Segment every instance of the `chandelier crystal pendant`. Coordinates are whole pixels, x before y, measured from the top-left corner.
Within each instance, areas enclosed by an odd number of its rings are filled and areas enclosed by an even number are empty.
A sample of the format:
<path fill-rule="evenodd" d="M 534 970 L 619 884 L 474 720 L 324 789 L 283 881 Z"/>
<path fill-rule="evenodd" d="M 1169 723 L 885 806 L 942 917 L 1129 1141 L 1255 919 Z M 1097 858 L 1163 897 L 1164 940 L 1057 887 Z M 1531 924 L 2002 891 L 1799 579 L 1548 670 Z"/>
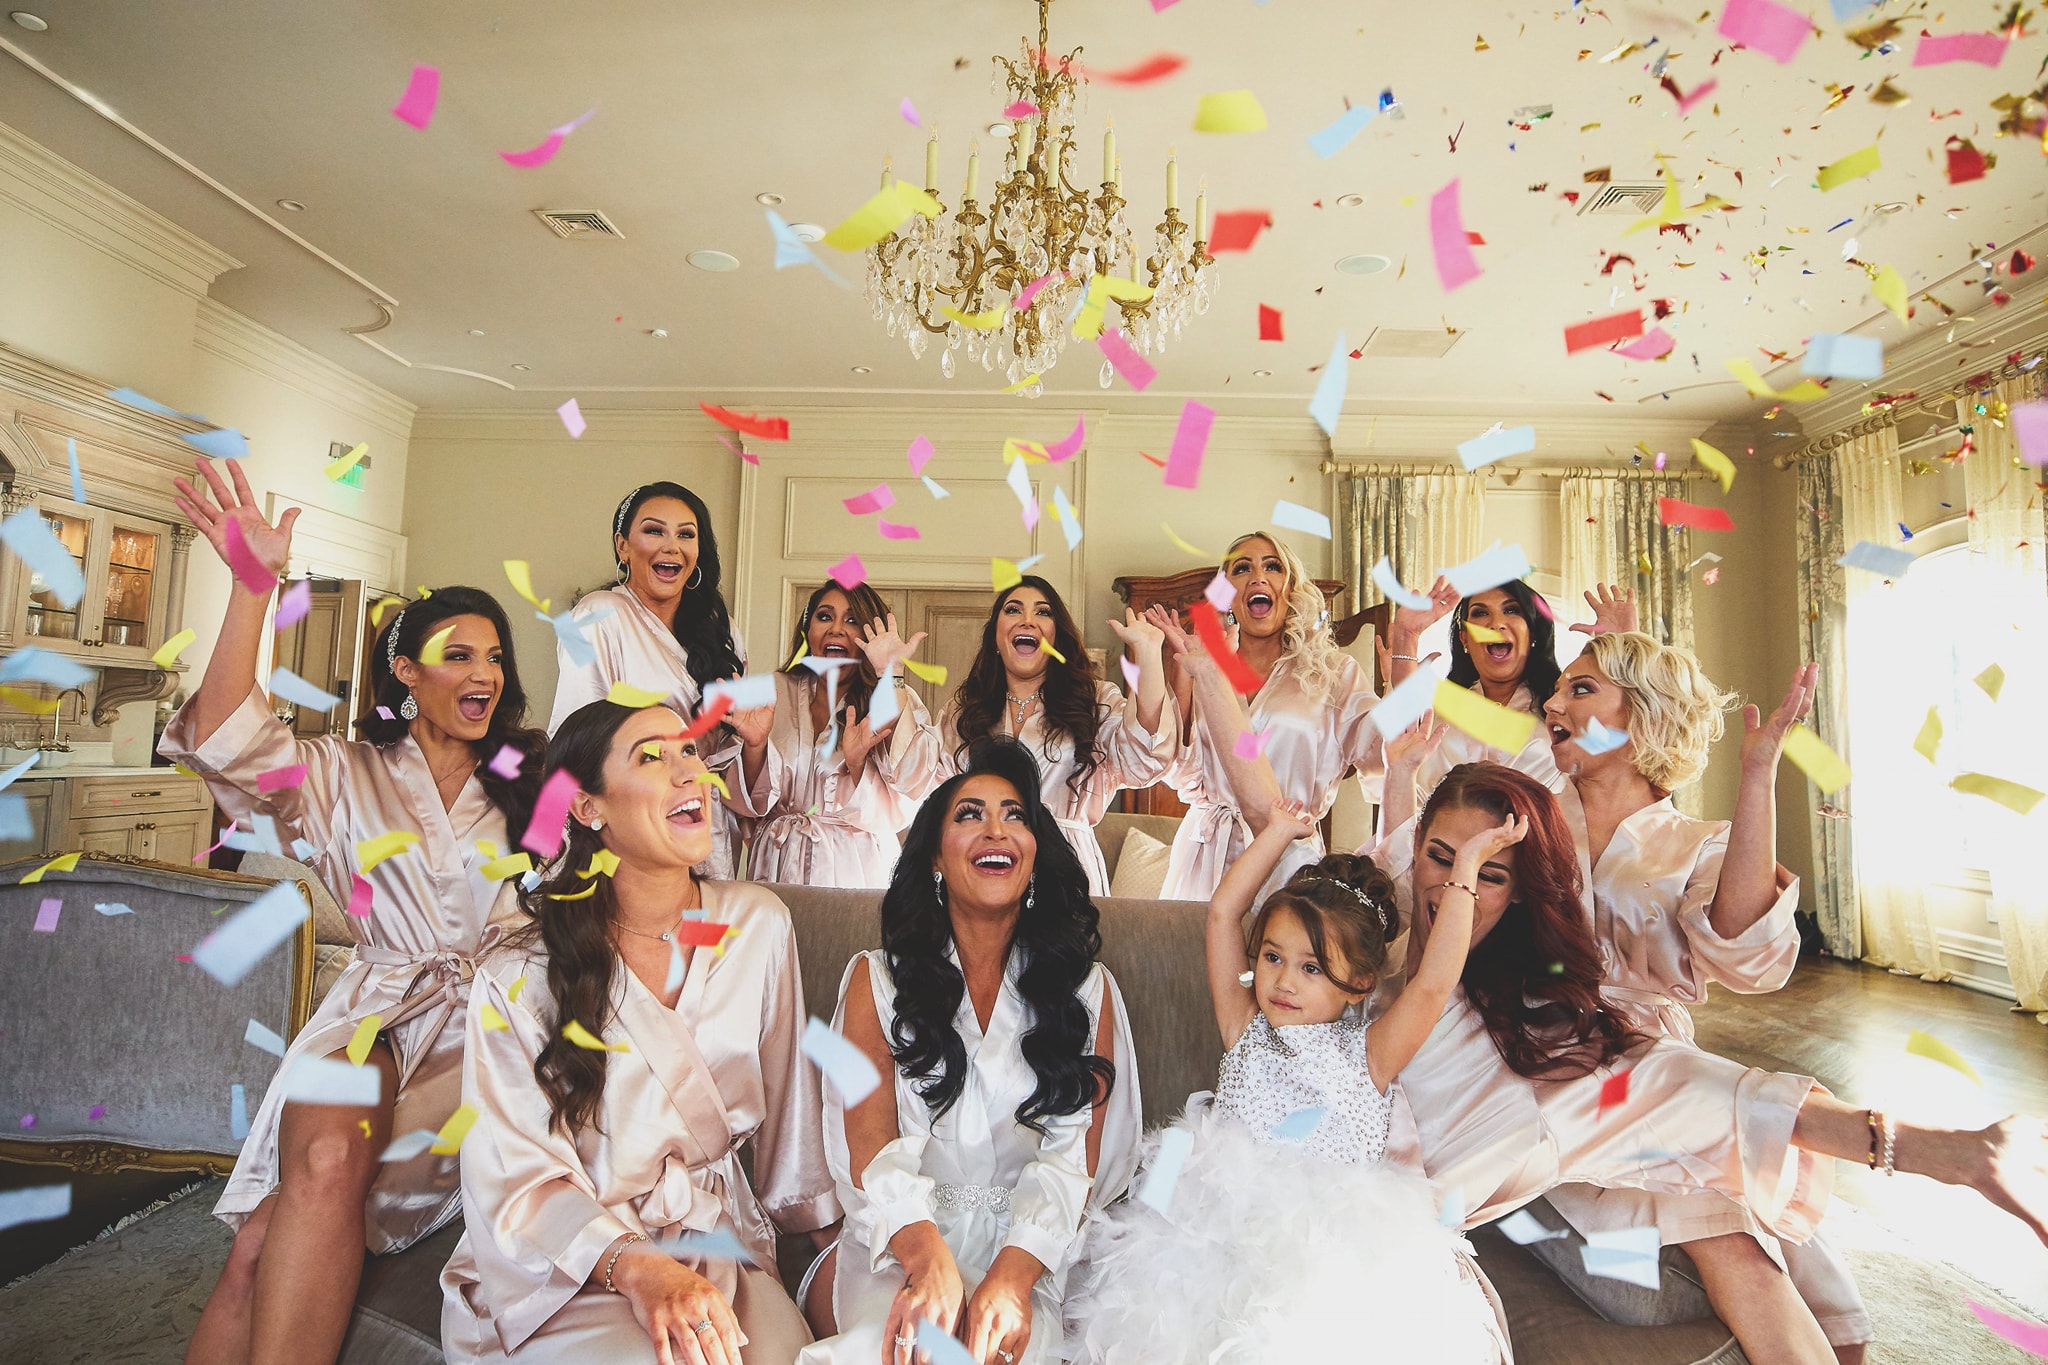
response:
<path fill-rule="evenodd" d="M 1061 59 L 1050 56 L 1047 15 L 1051 0 L 1037 0 L 1039 29 L 1036 47 L 1025 40 L 1020 61 L 996 57 L 994 89 L 1036 112 L 1018 111 L 1004 164 L 986 209 L 978 200 L 980 165 L 978 145 L 970 150 L 962 201 L 956 212 L 919 216 L 868 251 L 865 297 L 891 336 L 902 335 L 918 359 L 936 337 L 941 342 L 940 371 L 951 379 L 961 360 L 1002 374 L 1025 395 L 1040 396 L 1039 377 L 1052 369 L 1077 328 L 1083 337 L 1095 336 L 1100 307 L 1115 299 L 1128 341 L 1142 354 L 1160 354 L 1192 317 L 1208 311 L 1216 284 L 1213 258 L 1206 251 L 1206 192 L 1198 193 L 1192 225 L 1178 211 L 1178 162 L 1168 153 L 1164 219 L 1154 227 L 1150 254 L 1140 259 L 1126 214 L 1113 128 L 1104 133 L 1102 180 L 1093 199 L 1069 180 L 1077 164 L 1073 106 L 1087 79 L 1078 63 L 1079 46 Z M 926 146 L 925 189 L 937 196 L 937 136 Z M 1114 378 L 1106 359 L 1098 378 L 1106 389 Z M 1091 280 L 1109 276 L 1090 298 Z M 886 163 L 881 188 L 893 182 Z"/>

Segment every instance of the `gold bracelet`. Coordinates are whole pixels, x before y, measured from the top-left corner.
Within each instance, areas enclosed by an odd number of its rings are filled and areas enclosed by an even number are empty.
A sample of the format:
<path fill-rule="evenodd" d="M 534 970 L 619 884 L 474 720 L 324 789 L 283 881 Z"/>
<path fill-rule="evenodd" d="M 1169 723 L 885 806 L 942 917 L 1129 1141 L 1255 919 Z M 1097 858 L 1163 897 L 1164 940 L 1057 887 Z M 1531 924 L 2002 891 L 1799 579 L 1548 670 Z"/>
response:
<path fill-rule="evenodd" d="M 1475 903 L 1475 908 L 1479 898 L 1476 889 L 1467 883 L 1452 880 L 1448 880 L 1439 884 L 1443 888 L 1460 890 L 1471 896 Z"/>
<path fill-rule="evenodd" d="M 613 1285 L 613 1272 L 617 1261 L 624 1251 L 636 1242 L 647 1242 L 652 1239 L 641 1233 L 629 1233 L 612 1252 L 606 1263 L 603 1278 L 603 1286 L 606 1292 L 616 1294 L 621 1292 Z"/>

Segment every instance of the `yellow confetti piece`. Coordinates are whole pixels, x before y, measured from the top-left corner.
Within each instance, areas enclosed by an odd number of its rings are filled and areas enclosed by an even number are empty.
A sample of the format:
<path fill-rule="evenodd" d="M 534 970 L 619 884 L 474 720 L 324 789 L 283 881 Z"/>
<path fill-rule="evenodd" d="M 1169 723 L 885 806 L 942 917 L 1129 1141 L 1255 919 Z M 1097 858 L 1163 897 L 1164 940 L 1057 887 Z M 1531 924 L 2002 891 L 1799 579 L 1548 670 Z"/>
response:
<path fill-rule="evenodd" d="M 534 869 L 530 853 L 521 851 L 508 856 L 492 858 L 480 867 L 480 874 L 490 881 L 502 881 L 517 876 L 521 876 Z"/>
<path fill-rule="evenodd" d="M 1717 476 L 1724 494 L 1729 491 L 1736 476 L 1736 466 L 1723 452 L 1695 437 L 1692 441 L 1696 464 Z"/>
<path fill-rule="evenodd" d="M 1815 732 L 1802 724 L 1795 724 L 1787 735 L 1783 753 L 1810 778 L 1823 795 L 1830 795 L 1848 783 L 1851 776 L 1850 768 Z"/>
<path fill-rule="evenodd" d="M 1667 170 L 1663 177 L 1664 190 L 1659 209 L 1656 214 L 1639 219 L 1621 234 L 1627 236 L 1649 227 L 1672 224 L 1681 220 L 1684 214 L 1678 183 L 1674 176 Z"/>
<path fill-rule="evenodd" d="M 1042 647 L 1047 654 L 1063 665 L 1068 662 L 1067 658 L 1056 649 L 1050 641 L 1042 642 Z"/>
<path fill-rule="evenodd" d="M 1504 707 L 1447 680 L 1439 680 L 1433 702 L 1437 716 L 1488 746 L 1515 755 L 1527 744 L 1538 719 L 1531 714 Z"/>
<path fill-rule="evenodd" d="M 662 748 L 660 742 L 651 740 L 641 745 L 641 751 L 644 755 L 659 760 L 662 756 Z"/>
<path fill-rule="evenodd" d="M 1100 335 L 1104 319 L 1107 299 L 1114 298 L 1123 302 L 1145 302 L 1153 296 L 1152 288 L 1127 279 L 1097 274 L 1090 279 L 1082 307 L 1076 317 L 1071 333 L 1076 339 L 1091 340 Z"/>
<path fill-rule="evenodd" d="M 25 885 L 39 883 L 48 872 L 55 871 L 69 872 L 75 870 L 81 854 L 77 851 L 53 858 L 22 877 L 19 884 Z"/>
<path fill-rule="evenodd" d="M 593 1034 L 577 1020 L 571 1019 L 563 1026 L 562 1035 L 575 1046 L 588 1050 L 630 1052 L 630 1048 L 626 1043 L 608 1044 Z"/>
<path fill-rule="evenodd" d="M 1188 554 L 1213 563 L 1219 560 L 1217 556 L 1188 542 L 1175 533 L 1169 525 L 1162 522 L 1161 527 L 1167 537 L 1175 547 Z"/>
<path fill-rule="evenodd" d="M 186 777 L 201 778 L 202 774 L 189 768 L 182 764 L 172 764 L 174 772 Z"/>
<path fill-rule="evenodd" d="M 1781 392 L 1774 390 L 1761 377 L 1746 358 L 1735 358 L 1725 361 L 1726 367 L 1744 386 L 1753 397 L 1773 399 L 1792 402 L 1806 402 L 1825 396 L 1827 390 L 1811 379 L 1803 379 L 1788 390 Z"/>
<path fill-rule="evenodd" d="M 1872 280 L 1870 287 L 1871 294 L 1903 323 L 1908 320 L 1908 291 L 1904 280 L 1891 265 L 1883 266 Z"/>
<path fill-rule="evenodd" d="M 406 851 L 420 842 L 420 835 L 409 831 L 392 831 L 357 844 L 357 854 L 361 872 L 367 874 L 383 861 Z"/>
<path fill-rule="evenodd" d="M 2028 815 L 2043 798 L 2045 793 L 2019 783 L 1980 773 L 1966 773 L 1958 776 L 1950 784 L 1952 789 L 1967 794 L 1976 795 L 1995 802 L 2023 816 Z"/>
<path fill-rule="evenodd" d="M 508 991 L 508 1000 L 516 1004 L 527 984 L 527 975 L 522 975 L 514 981 Z"/>
<path fill-rule="evenodd" d="M 1002 455 L 1004 465 L 1011 464 L 1020 459 L 1030 462 L 1049 462 L 1049 456 L 1044 447 L 1036 443 L 1011 438 L 1005 440 Z"/>
<path fill-rule="evenodd" d="M 360 1020 L 346 1048 L 346 1054 L 351 1064 L 359 1067 L 363 1065 L 376 1041 L 383 1022 L 381 1014 L 373 1013 Z"/>
<path fill-rule="evenodd" d="M 1636 568 L 1643 574 L 1648 575 L 1654 573 L 1654 567 L 1646 553 L 1638 552 L 1636 559 Z"/>
<path fill-rule="evenodd" d="M 368 1120 L 358 1119 L 358 1125 L 362 1133 L 366 1140 L 372 1136 L 372 1130 Z"/>
<path fill-rule="evenodd" d="M 934 197 L 907 181 L 896 181 L 872 197 L 824 236 L 824 244 L 844 252 L 863 250 L 887 239 L 913 212 L 931 218 L 940 214 L 941 206 Z"/>
<path fill-rule="evenodd" d="M 1966 1076 L 1981 1087 L 1984 1082 L 1967 1059 L 1949 1045 L 1923 1031 L 1913 1030 L 1909 1036 L 1906 1046 L 1907 1053 L 1930 1059 L 1955 1070 Z"/>
<path fill-rule="evenodd" d="M 152 656 L 152 661 L 158 668 L 169 669 L 174 666 L 182 652 L 196 641 L 196 630 L 187 627 L 168 640 Z"/>
<path fill-rule="evenodd" d="M 483 1031 L 510 1031 L 510 1024 L 498 1010 L 487 1002 L 483 1002 L 479 1009 L 479 1021 Z"/>
<path fill-rule="evenodd" d="M 445 646 L 456 625 L 452 622 L 428 638 L 422 646 L 416 661 L 425 666 L 434 667 L 442 665 L 445 661 Z"/>
<path fill-rule="evenodd" d="M 1508 638 L 1500 631 L 1468 621 L 1465 625 L 1466 632 L 1474 642 L 1485 644 L 1506 643 Z"/>
<path fill-rule="evenodd" d="M 799 642 L 796 650 L 791 657 L 785 669 L 793 668 L 804 658 L 809 654 L 807 639 Z"/>
<path fill-rule="evenodd" d="M 508 579 L 519 595 L 545 614 L 550 612 L 550 599 L 538 599 L 532 586 L 529 562 L 524 560 L 507 560 L 502 563 Z"/>
<path fill-rule="evenodd" d="M 945 686 L 948 676 L 948 670 L 945 665 L 924 663 L 907 659 L 903 661 L 907 669 L 916 676 L 928 683 L 937 686 Z"/>
<path fill-rule="evenodd" d="M 1001 390 L 1002 393 L 1018 393 L 1030 388 L 1040 382 L 1042 375 L 1035 372 Z"/>
<path fill-rule="evenodd" d="M 966 327 L 976 330 L 993 330 L 1001 327 L 1008 316 L 1009 310 L 1006 305 L 977 314 L 967 314 L 949 305 L 942 305 L 940 309 L 942 315 Z"/>
<path fill-rule="evenodd" d="M 611 703 L 635 709 L 643 709 L 662 703 L 665 695 L 639 688 L 622 681 L 612 683 L 605 699 Z"/>
<path fill-rule="evenodd" d="M 739 935 L 740 931 L 738 926 L 728 926 L 714 950 L 714 958 L 722 958 L 731 944 Z"/>
<path fill-rule="evenodd" d="M 1929 706 L 1927 715 L 1911 746 L 1928 761 L 1934 763 L 1944 731 L 1937 707 Z"/>
<path fill-rule="evenodd" d="M 1196 131 L 1216 133 L 1238 133 L 1264 131 L 1268 128 L 1267 116 L 1255 94 L 1248 89 L 1202 95 L 1199 101 L 1193 126 Z"/>
<path fill-rule="evenodd" d="M 1994 662 L 1974 678 L 1973 682 L 1995 702 L 1999 700 L 2005 677 L 2004 671 L 2000 665 Z"/>
<path fill-rule="evenodd" d="M 579 878 L 587 880 L 600 875 L 607 876 L 615 876 L 621 859 L 609 849 L 594 849 L 590 863 L 576 874 Z"/>
<path fill-rule="evenodd" d="M 1001 593 L 1022 582 L 1022 572 L 1014 562 L 995 556 L 991 561 L 991 578 L 993 591 Z"/>
<path fill-rule="evenodd" d="M 406 604 L 404 599 L 394 596 L 386 596 L 374 604 L 371 609 L 371 616 L 373 629 L 381 629 L 385 612 L 393 606 L 403 608 Z"/>
<path fill-rule="evenodd" d="M 47 715 L 59 710 L 60 701 L 40 699 L 15 687 L 0 685 L 0 700 L 18 709 L 39 715 Z"/>
<path fill-rule="evenodd" d="M 326 464 L 325 475 L 330 481 L 339 481 L 358 465 L 368 453 L 368 444 L 364 442 L 356 445 L 340 457 Z"/>
<path fill-rule="evenodd" d="M 477 1120 L 479 1111 L 464 1103 L 452 1114 L 439 1131 L 436 1141 L 429 1149 L 431 1153 L 439 1155 L 453 1155 L 458 1153 L 465 1139 Z"/>
<path fill-rule="evenodd" d="M 1827 192 L 1838 186 L 1868 175 L 1881 167 L 1879 148 L 1874 144 L 1821 168 L 1817 176 L 1819 188 Z"/>
<path fill-rule="evenodd" d="M 597 886 L 595 882 L 578 893 L 550 893 L 545 897 L 551 901 L 562 902 L 574 902 L 591 898 L 597 890 Z"/>
<path fill-rule="evenodd" d="M 725 782 L 717 773 L 707 770 L 699 776 L 698 781 L 703 784 L 714 786 L 720 793 L 724 800 L 730 803 L 732 798 Z"/>

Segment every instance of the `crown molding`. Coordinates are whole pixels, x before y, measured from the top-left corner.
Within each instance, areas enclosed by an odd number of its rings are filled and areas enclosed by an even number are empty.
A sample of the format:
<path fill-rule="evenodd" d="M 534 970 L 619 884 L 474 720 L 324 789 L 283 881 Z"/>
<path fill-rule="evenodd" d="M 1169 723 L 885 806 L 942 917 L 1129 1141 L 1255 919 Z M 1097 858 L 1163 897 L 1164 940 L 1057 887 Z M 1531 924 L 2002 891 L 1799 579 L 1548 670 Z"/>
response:
<path fill-rule="evenodd" d="M 217 277 L 243 263 L 5 124 L 0 124 L 0 196 L 52 227 L 189 296 L 203 299 Z"/>
<path fill-rule="evenodd" d="M 417 406 L 215 300 L 203 299 L 197 312 L 193 340 L 195 348 L 356 415 L 398 441 L 411 440 Z"/>

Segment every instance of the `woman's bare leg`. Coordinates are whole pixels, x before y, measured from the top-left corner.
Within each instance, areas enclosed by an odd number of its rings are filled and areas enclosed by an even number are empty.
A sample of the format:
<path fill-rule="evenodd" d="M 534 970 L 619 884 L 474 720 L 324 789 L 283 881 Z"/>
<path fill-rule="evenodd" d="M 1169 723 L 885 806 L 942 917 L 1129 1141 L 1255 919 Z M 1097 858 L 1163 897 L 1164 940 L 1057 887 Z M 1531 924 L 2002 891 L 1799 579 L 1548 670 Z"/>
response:
<path fill-rule="evenodd" d="M 1827 1365 L 1835 1356 L 1821 1329 L 1787 1275 L 1772 1261 L 1755 1238 L 1746 1233 L 1729 1233 L 1684 1243 L 1684 1248 L 1697 1266 L 1708 1300 L 1736 1338 L 1752 1365 Z"/>
<path fill-rule="evenodd" d="M 277 1203 L 275 1194 L 264 1199 L 244 1222 L 235 1237 L 226 1263 L 204 1306 L 186 1353 L 186 1365 L 210 1365 L 214 1362 L 246 1363 L 250 1350 L 250 1330 L 256 1270 L 269 1220 Z"/>
<path fill-rule="evenodd" d="M 826 1252 L 812 1277 L 801 1307 L 815 1339 L 822 1340 L 837 1334 L 836 1317 L 833 1306 L 837 1251 L 836 1246 Z"/>

